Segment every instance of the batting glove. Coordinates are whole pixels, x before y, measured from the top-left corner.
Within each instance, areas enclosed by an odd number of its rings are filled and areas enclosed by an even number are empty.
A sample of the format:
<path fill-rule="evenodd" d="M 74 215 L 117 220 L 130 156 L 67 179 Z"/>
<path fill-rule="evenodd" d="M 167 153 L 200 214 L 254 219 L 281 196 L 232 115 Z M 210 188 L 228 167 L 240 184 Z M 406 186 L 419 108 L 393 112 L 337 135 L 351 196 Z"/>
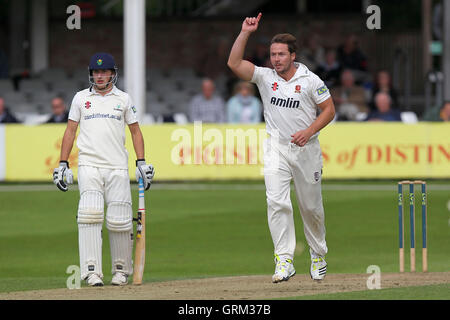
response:
<path fill-rule="evenodd" d="M 136 181 L 139 182 L 139 178 L 142 178 L 144 186 L 144 189 L 147 190 L 149 189 L 152 182 L 152 179 L 154 175 L 154 169 L 152 165 L 151 164 L 147 164 L 145 163 L 145 159 L 139 159 L 137 160 L 136 161 Z"/>
<path fill-rule="evenodd" d="M 56 186 L 62 191 L 66 192 L 68 189 L 68 184 L 72 184 L 73 182 L 73 175 L 72 171 L 69 167 L 69 165 L 68 161 L 60 161 L 59 166 L 59 167 L 54 169 L 53 174 L 53 181 Z"/>

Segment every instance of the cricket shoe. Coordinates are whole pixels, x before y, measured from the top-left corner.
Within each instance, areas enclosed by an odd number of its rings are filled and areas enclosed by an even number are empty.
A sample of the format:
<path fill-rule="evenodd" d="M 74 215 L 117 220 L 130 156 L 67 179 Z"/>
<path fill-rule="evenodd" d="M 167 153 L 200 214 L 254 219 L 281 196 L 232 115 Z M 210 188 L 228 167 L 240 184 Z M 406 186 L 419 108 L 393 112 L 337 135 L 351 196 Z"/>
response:
<path fill-rule="evenodd" d="M 310 274 L 312 279 L 318 281 L 323 280 L 326 274 L 327 268 L 327 264 L 325 260 L 321 257 L 317 258 L 311 259 L 311 263 Z"/>
<path fill-rule="evenodd" d="M 111 283 L 112 285 L 119 286 L 123 286 L 128 284 L 128 277 L 125 273 L 121 272 L 115 272 L 112 278 Z"/>
<path fill-rule="evenodd" d="M 277 283 L 282 281 L 286 281 L 290 278 L 296 274 L 295 270 L 291 259 L 285 258 L 281 258 L 277 255 L 275 253 L 275 265 L 276 263 L 275 271 L 274 275 L 272 277 L 272 281 L 273 283 Z"/>
<path fill-rule="evenodd" d="M 97 287 L 99 286 L 103 286 L 104 284 L 101 278 L 96 274 L 93 273 L 89 275 L 86 281 L 89 286 L 93 286 Z"/>

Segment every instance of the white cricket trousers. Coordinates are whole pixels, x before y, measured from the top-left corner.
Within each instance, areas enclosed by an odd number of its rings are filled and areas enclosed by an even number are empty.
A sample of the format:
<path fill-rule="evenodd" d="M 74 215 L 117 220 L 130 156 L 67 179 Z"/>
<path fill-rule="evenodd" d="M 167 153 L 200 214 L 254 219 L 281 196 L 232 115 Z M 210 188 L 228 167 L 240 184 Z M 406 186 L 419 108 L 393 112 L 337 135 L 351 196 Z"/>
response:
<path fill-rule="evenodd" d="M 109 231 L 112 265 L 111 272 L 121 271 L 128 275 L 132 273 L 132 248 L 133 244 L 132 237 L 132 207 L 130 183 L 128 170 L 99 168 L 87 166 L 78 166 L 78 182 L 80 194 L 80 199 L 77 218 L 79 233 L 79 245 L 81 276 L 84 280 L 91 272 L 103 277 L 102 264 L 102 227 L 104 219 L 104 204 L 107 204 L 106 217 L 106 227 Z"/>
<path fill-rule="evenodd" d="M 295 192 L 304 227 L 304 233 L 310 249 L 311 258 L 322 257 L 328 252 L 325 237 L 325 226 L 321 187 L 321 179 L 323 162 L 320 145 L 317 138 L 310 140 L 303 148 L 292 143 L 282 144 L 270 137 L 266 141 L 264 147 L 264 173 L 266 189 L 268 223 L 274 246 L 274 253 L 281 257 L 285 257 L 293 260 L 296 244 L 296 240 L 293 211 L 290 194 L 291 179 L 294 183 Z"/>

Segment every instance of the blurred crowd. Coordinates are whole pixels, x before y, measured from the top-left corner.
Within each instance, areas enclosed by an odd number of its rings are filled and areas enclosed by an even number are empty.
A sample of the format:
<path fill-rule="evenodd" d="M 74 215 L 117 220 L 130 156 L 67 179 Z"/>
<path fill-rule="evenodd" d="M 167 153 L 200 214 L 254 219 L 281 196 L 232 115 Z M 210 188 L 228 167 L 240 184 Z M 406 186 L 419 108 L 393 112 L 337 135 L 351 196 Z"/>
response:
<path fill-rule="evenodd" d="M 406 112 L 405 108 L 401 105 L 397 89 L 393 86 L 390 71 L 382 69 L 372 73 L 366 56 L 359 46 L 357 35 L 349 34 L 338 47 L 326 47 L 321 44 L 319 35 L 314 34 L 305 40 L 297 54 L 297 60 L 305 65 L 322 79 L 330 90 L 336 109 L 336 121 L 394 121 L 413 122 L 418 120 L 417 115 L 410 111 Z M 202 66 L 202 75 L 210 77 L 203 81 L 201 93 L 194 97 L 190 105 L 189 121 L 244 123 L 254 123 L 264 121 L 263 110 L 258 90 L 252 83 L 240 81 L 225 68 L 221 69 L 217 59 L 211 64 L 211 58 L 206 57 Z M 245 58 L 258 66 L 272 68 L 269 55 L 270 40 L 262 37 L 257 39 L 253 51 Z M 425 121 L 450 121 L 450 101 L 423 115 Z M 214 78 L 221 73 L 227 76 L 228 92 L 223 96 L 214 93 Z M 229 49 L 222 40 L 217 50 L 214 54 L 214 58 L 221 57 L 226 60 Z"/>
<path fill-rule="evenodd" d="M 335 121 L 399 121 L 408 122 L 404 118 L 405 111 L 399 100 L 398 91 L 393 86 L 390 72 L 386 70 L 378 70 L 373 74 L 366 56 L 359 46 L 357 37 L 352 34 L 347 36 L 338 47 L 327 47 L 322 44 L 320 36 L 313 34 L 302 43 L 296 59 L 305 65 L 322 79 L 330 90 L 336 109 L 336 116 Z M 185 122 L 201 121 L 208 123 L 259 123 L 264 121 L 263 109 L 258 90 L 252 83 L 238 80 L 231 72 L 226 65 L 231 44 L 224 39 L 220 39 L 217 44 L 217 50 L 211 53 L 200 57 L 200 61 L 195 67 L 196 73 L 202 80 L 196 93 L 191 97 L 190 101 L 185 101 Z M 255 42 L 254 48 L 246 58 L 256 65 L 272 68 L 269 55 L 270 39 L 258 38 Z M 48 123 L 67 123 L 68 109 L 62 97 L 56 96 L 51 101 L 52 114 L 44 121 Z M 432 121 L 450 121 L 450 102 L 446 102 L 441 106 L 437 106 L 423 116 L 423 120 Z M 14 114 L 14 105 L 10 105 L 0 93 L 0 123 L 16 123 L 20 122 Z M 173 108 L 166 108 L 162 122 L 177 122 Z M 216 82 L 219 77 L 226 77 L 226 90 L 218 92 L 216 88 Z"/>
<path fill-rule="evenodd" d="M 66 123 L 68 120 L 68 116 L 69 112 L 64 101 L 61 97 L 56 97 L 52 99 L 51 104 L 52 113 L 49 116 L 43 123 Z M 0 123 L 19 123 L 21 122 L 14 114 L 11 110 L 6 104 L 4 98 L 0 97 Z"/>

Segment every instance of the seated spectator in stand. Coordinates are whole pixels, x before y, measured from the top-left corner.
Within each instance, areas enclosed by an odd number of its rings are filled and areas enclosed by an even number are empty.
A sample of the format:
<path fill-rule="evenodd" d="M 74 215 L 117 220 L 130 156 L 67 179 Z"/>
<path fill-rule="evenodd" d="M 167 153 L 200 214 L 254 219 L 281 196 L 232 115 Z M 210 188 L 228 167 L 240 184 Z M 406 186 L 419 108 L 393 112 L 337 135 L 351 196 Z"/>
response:
<path fill-rule="evenodd" d="M 191 122 L 200 121 L 210 123 L 220 123 L 225 122 L 226 118 L 225 113 L 225 104 L 223 98 L 215 94 L 215 84 L 211 79 L 205 78 L 202 82 L 202 93 L 195 95 L 192 99 L 190 103 L 190 107 L 189 118 Z"/>
<path fill-rule="evenodd" d="M 66 106 L 62 98 L 58 97 L 54 97 L 56 98 L 53 98 L 51 103 L 52 107 L 52 115 L 47 122 L 48 123 L 67 123 L 68 119 L 68 115 L 69 113 L 67 109 L 66 111 Z"/>
<path fill-rule="evenodd" d="M 19 122 L 16 118 L 9 110 L 5 105 L 4 99 L 0 97 L 0 123 L 19 123 Z"/>
<path fill-rule="evenodd" d="M 334 86 L 338 84 L 341 71 L 341 67 L 339 63 L 336 59 L 336 51 L 333 49 L 328 49 L 325 54 L 325 61 L 319 65 L 315 72 L 325 83 L 329 89 L 333 88 Z"/>
<path fill-rule="evenodd" d="M 367 76 L 367 60 L 365 56 L 360 49 L 358 45 L 358 41 L 356 35 L 349 35 L 346 39 L 343 45 L 340 46 L 337 51 L 337 59 L 343 69 L 349 69 L 353 71 L 357 82 L 360 83 L 365 81 Z"/>
<path fill-rule="evenodd" d="M 380 92 L 375 96 L 375 103 L 377 110 L 375 111 L 371 111 L 366 119 L 368 121 L 401 121 L 400 112 L 396 109 L 391 108 L 392 101 L 388 93 Z"/>
<path fill-rule="evenodd" d="M 355 85 L 354 77 L 352 71 L 348 70 L 344 70 L 341 75 L 341 85 L 330 90 L 334 102 L 336 107 L 337 120 L 352 121 L 362 120 L 365 118 L 360 118 L 360 114 L 368 114 L 368 109 L 366 102 L 365 89 L 361 86 Z"/>
<path fill-rule="evenodd" d="M 259 99 L 255 97 L 255 90 L 253 84 L 249 82 L 242 81 L 237 84 L 236 89 L 236 94 L 230 98 L 227 103 L 228 123 L 257 123 L 261 122 L 261 103 Z"/>
<path fill-rule="evenodd" d="M 445 121 L 450 121 L 450 101 L 447 101 L 446 103 L 445 101 L 440 111 L 440 120 Z"/>
<path fill-rule="evenodd" d="M 437 105 L 431 106 L 427 108 L 423 115 L 422 120 L 425 121 L 450 121 L 450 101 L 444 101 L 442 105 Z"/>
<path fill-rule="evenodd" d="M 388 94 L 392 101 L 392 108 L 399 108 L 398 97 L 397 91 L 393 88 L 390 73 L 386 70 L 381 70 L 376 74 L 375 84 L 372 92 L 372 96 L 371 100 L 369 104 L 371 110 L 376 110 L 374 98 L 379 92 L 383 92 Z"/>
<path fill-rule="evenodd" d="M 320 44 L 320 38 L 318 34 L 313 34 L 306 40 L 306 44 L 300 51 L 299 55 L 299 59 L 305 66 L 312 71 L 316 70 L 319 65 L 325 63 L 325 52 L 324 48 Z"/>

